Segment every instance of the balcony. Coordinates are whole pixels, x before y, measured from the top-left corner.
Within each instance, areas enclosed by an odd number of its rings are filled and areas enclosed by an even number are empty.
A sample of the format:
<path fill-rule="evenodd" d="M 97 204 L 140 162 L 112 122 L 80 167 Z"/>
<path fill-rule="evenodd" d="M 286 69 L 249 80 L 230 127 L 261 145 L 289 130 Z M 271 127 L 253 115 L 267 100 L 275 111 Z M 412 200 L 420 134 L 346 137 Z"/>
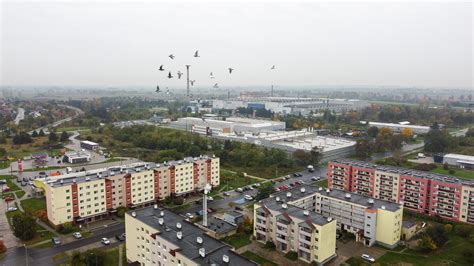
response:
<path fill-rule="evenodd" d="M 310 237 L 306 237 L 302 235 L 301 234 L 299 239 L 300 243 L 302 243 L 308 245 L 308 246 L 311 245 L 311 239 Z"/>
<path fill-rule="evenodd" d="M 299 249 L 302 251 L 309 253 L 311 252 L 310 250 L 310 246 L 305 246 L 300 244 Z"/>
<path fill-rule="evenodd" d="M 288 236 L 288 232 L 287 231 L 279 230 L 277 228 L 276 233 L 284 236 Z"/>
<path fill-rule="evenodd" d="M 438 191 L 442 191 L 450 193 L 455 193 L 455 188 L 446 187 L 442 186 L 439 186 L 438 189 Z"/>

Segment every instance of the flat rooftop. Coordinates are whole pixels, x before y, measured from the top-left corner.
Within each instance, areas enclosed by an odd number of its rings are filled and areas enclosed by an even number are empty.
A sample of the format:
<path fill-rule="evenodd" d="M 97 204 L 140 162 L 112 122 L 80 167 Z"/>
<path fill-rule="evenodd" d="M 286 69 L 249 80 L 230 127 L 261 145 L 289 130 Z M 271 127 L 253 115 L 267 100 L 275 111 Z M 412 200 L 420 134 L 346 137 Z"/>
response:
<path fill-rule="evenodd" d="M 176 251 L 199 265 L 217 265 L 250 266 L 259 265 L 254 262 L 241 256 L 234 251 L 232 247 L 206 234 L 206 231 L 187 221 L 182 217 L 175 213 L 163 208 L 150 207 L 128 212 L 130 216 L 133 211 L 136 215 L 135 218 L 155 229 L 159 231 L 157 237 L 164 239 L 179 247 Z M 202 257 L 199 253 L 200 248 L 205 248 L 205 257 Z M 224 264 L 223 259 L 224 255 L 228 256 L 229 262 Z M 182 238 L 178 240 L 177 232 L 182 232 Z M 202 240 L 202 245 L 196 241 L 199 236 Z M 159 225 L 159 218 L 163 218 L 163 224 Z M 177 227 L 178 222 L 182 228 Z M 163 211 L 163 216 L 160 215 Z"/>
<path fill-rule="evenodd" d="M 45 182 L 45 184 L 53 186 L 61 186 L 70 185 L 74 183 L 79 183 L 92 181 L 114 176 L 119 175 L 124 175 L 128 173 L 138 173 L 143 171 L 150 170 L 164 166 L 179 165 L 185 163 L 191 163 L 197 160 L 212 159 L 212 157 L 208 156 L 203 156 L 201 157 L 187 157 L 182 160 L 171 161 L 164 163 L 160 164 L 152 162 L 139 162 L 131 164 L 125 165 L 118 165 L 106 168 L 98 168 L 86 171 L 76 172 L 56 176 L 46 177 L 38 180 Z"/>
<path fill-rule="evenodd" d="M 299 199 L 313 195 L 318 194 L 343 201 L 350 203 L 352 203 L 366 207 L 370 209 L 377 209 L 384 208 L 390 211 L 395 211 L 401 208 L 401 205 L 393 202 L 363 196 L 359 194 L 346 192 L 342 190 L 334 189 L 328 191 L 327 189 L 321 187 L 317 187 L 310 185 L 305 184 L 305 185 L 296 186 L 292 188 L 272 194 L 270 198 L 262 200 L 263 205 L 268 203 L 266 202 L 276 202 L 277 197 L 282 201 L 288 202 L 288 204 Z M 288 193 L 292 193 L 290 197 L 287 197 Z M 371 202 L 368 202 L 370 198 Z"/>
<path fill-rule="evenodd" d="M 457 177 L 427 172 L 417 170 L 385 165 L 379 165 L 368 162 L 348 159 L 338 159 L 329 161 L 331 162 L 353 166 L 364 167 L 386 172 L 397 173 L 401 175 L 408 175 L 420 178 L 439 181 L 456 184 L 471 186 L 474 186 L 474 180 L 461 179 Z"/>

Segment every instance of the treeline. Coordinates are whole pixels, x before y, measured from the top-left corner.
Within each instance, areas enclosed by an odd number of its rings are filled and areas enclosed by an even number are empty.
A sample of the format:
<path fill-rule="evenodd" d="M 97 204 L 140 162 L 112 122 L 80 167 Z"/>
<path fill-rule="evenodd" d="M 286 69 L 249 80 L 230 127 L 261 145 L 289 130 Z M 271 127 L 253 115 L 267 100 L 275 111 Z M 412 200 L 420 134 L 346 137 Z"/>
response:
<path fill-rule="evenodd" d="M 429 108 L 421 106 L 397 105 L 380 105 L 374 104 L 369 107 L 367 107 L 358 112 L 349 112 L 344 114 L 341 120 L 347 123 L 359 123 L 359 121 L 366 121 L 389 122 L 397 123 L 401 121 L 409 121 L 413 124 L 426 125 L 428 126 L 434 123 L 443 124 L 448 127 L 462 126 L 474 123 L 474 113 L 470 112 L 465 112 L 462 110 L 457 110 L 449 108 Z"/>
<path fill-rule="evenodd" d="M 111 124 L 89 133 L 85 133 L 81 136 L 90 140 L 96 141 L 109 148 L 114 152 L 126 156 L 140 157 L 140 159 L 153 161 L 157 162 L 182 159 L 187 156 L 198 156 L 204 154 L 214 154 L 221 158 L 221 165 L 228 166 L 249 168 L 262 167 L 268 167 L 289 168 L 294 167 L 296 162 L 290 158 L 286 152 L 276 149 L 268 149 L 252 144 L 233 141 L 224 141 L 218 140 L 180 131 L 152 126 L 134 126 L 121 129 L 115 128 Z"/>
<path fill-rule="evenodd" d="M 425 136 L 425 140 L 424 151 L 431 153 L 446 153 L 450 152 L 463 154 L 468 155 L 474 155 L 474 128 L 470 128 L 467 132 L 465 136 L 461 136 L 457 137 L 451 135 L 447 130 L 441 129 L 435 124 L 431 131 Z"/>

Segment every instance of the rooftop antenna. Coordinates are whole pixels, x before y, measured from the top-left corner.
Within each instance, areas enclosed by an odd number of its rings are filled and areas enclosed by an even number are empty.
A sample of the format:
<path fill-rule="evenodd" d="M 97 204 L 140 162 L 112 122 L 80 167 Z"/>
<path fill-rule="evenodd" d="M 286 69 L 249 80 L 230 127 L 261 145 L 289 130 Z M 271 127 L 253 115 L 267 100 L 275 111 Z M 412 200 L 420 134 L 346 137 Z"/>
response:
<path fill-rule="evenodd" d="M 203 226 L 207 227 L 207 194 L 211 191 L 211 187 L 212 188 L 210 184 L 206 184 L 205 189 L 204 187 L 203 204 Z"/>

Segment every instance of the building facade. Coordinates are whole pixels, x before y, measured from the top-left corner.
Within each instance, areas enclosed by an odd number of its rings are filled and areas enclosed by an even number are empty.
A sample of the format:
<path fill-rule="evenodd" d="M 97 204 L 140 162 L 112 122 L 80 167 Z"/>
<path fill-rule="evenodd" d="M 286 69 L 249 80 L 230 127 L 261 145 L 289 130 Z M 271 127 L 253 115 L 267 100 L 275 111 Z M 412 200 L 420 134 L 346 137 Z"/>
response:
<path fill-rule="evenodd" d="M 77 223 L 88 222 L 105 217 L 115 212 L 115 209 L 121 206 L 126 207 L 137 207 L 149 205 L 172 195 L 178 196 L 203 190 L 207 183 L 217 187 L 220 182 L 220 169 L 219 158 L 203 156 L 194 158 L 188 158 L 178 161 L 166 162 L 162 164 L 148 163 L 137 163 L 125 166 L 118 166 L 43 178 L 35 180 L 35 186 L 43 189 L 46 197 L 48 218 L 53 225 L 58 225 L 68 221 Z"/>
<path fill-rule="evenodd" d="M 165 209 L 158 208 L 155 204 L 155 206 L 129 212 L 125 216 L 126 248 L 126 255 L 129 262 L 136 263 L 143 265 L 155 265 L 162 266 L 175 265 L 180 266 L 211 265 L 256 266 L 256 263 L 245 258 L 236 253 L 233 248 L 222 242 L 206 234 L 206 231 L 189 222 L 179 215 Z"/>
<path fill-rule="evenodd" d="M 347 193 L 338 189 L 328 190 L 307 185 L 303 185 L 295 188 L 275 193 L 268 198 L 254 205 L 254 235 L 257 240 L 263 243 L 270 241 L 276 245 L 277 250 L 286 253 L 290 251 L 297 252 L 298 258 L 308 263 L 315 262 L 322 265 L 336 256 L 335 249 L 336 230 L 350 232 L 356 236 L 356 240 L 370 246 L 377 243 L 392 248 L 398 244 L 400 239 L 403 211 L 402 205 L 387 201 L 365 197 L 354 193 Z"/>
<path fill-rule="evenodd" d="M 469 180 L 463 180 L 453 177 L 408 169 L 389 166 L 382 166 L 360 161 L 348 160 L 335 160 L 328 162 L 328 187 L 334 189 L 342 189 L 348 192 L 354 192 L 359 194 L 402 204 L 407 208 L 415 211 L 433 216 L 438 216 L 445 219 L 461 222 L 474 223 L 474 194 L 471 193 L 474 189 L 474 182 Z M 351 184 L 344 186 L 341 184 Z"/>

